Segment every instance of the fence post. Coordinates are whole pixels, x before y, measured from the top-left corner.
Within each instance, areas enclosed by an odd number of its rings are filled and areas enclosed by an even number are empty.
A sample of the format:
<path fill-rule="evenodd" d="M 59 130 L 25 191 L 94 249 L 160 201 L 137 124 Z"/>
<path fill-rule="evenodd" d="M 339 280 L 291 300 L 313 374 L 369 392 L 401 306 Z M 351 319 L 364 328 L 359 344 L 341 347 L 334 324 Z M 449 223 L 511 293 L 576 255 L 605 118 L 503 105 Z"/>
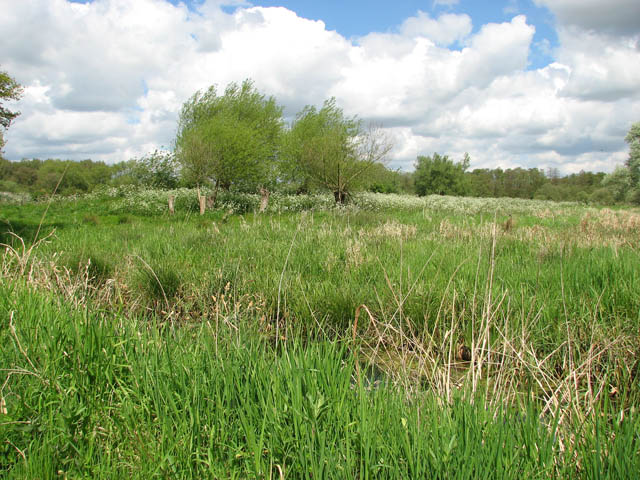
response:
<path fill-rule="evenodd" d="M 175 196 L 171 195 L 169 195 L 168 200 L 169 213 L 172 215 L 175 213 L 174 200 L 175 202 Z"/>
<path fill-rule="evenodd" d="M 261 197 L 259 212 L 261 213 L 265 211 L 268 205 L 269 195 L 269 191 L 266 189 L 262 188 L 260 189 Z"/>
<path fill-rule="evenodd" d="M 199 196 L 199 203 L 200 211 L 200 215 L 204 215 L 206 206 L 206 197 L 204 196 Z"/>

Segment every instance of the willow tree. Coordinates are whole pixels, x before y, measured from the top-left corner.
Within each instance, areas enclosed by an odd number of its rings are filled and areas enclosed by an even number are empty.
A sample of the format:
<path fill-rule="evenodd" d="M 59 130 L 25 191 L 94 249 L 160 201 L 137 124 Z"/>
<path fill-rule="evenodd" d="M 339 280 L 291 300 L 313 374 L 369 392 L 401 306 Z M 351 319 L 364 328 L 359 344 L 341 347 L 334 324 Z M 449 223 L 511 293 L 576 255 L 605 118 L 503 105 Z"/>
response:
<path fill-rule="evenodd" d="M 282 155 L 284 170 L 290 172 L 290 177 L 300 182 L 311 183 L 318 187 L 332 191 L 337 203 L 345 203 L 349 195 L 365 178 L 366 172 L 376 163 L 385 163 L 392 148 L 392 143 L 380 127 L 373 124 L 366 126 L 356 117 L 346 117 L 333 98 L 324 102 L 323 107 L 319 110 L 313 106 L 306 106 L 296 117 L 287 135 Z"/>
<path fill-rule="evenodd" d="M 11 100 L 19 100 L 23 93 L 23 89 L 21 85 L 17 83 L 15 79 L 11 77 L 7 72 L 0 71 L 0 101 Z M 3 132 L 3 130 L 8 129 L 12 121 L 21 113 L 12 111 L 6 108 L 0 102 L 0 149 L 2 149 L 5 143 Z"/>
<path fill-rule="evenodd" d="M 222 96 L 218 94 L 214 85 L 204 92 L 197 92 L 182 106 L 175 143 L 176 156 L 183 168 L 183 174 L 187 180 L 200 185 L 212 184 L 216 195 L 219 189 L 237 188 L 246 191 L 254 191 L 262 187 L 269 187 L 277 177 L 276 165 L 277 153 L 283 126 L 282 110 L 273 97 L 266 97 L 257 91 L 250 79 L 239 85 L 231 82 Z"/>
<path fill-rule="evenodd" d="M 616 201 L 627 201 L 636 204 L 640 204 L 640 122 L 636 122 L 631 127 L 624 140 L 629 144 L 630 149 L 628 158 L 623 166 L 619 166 L 611 173 L 606 176 L 602 181 L 602 185 L 612 193 Z"/>

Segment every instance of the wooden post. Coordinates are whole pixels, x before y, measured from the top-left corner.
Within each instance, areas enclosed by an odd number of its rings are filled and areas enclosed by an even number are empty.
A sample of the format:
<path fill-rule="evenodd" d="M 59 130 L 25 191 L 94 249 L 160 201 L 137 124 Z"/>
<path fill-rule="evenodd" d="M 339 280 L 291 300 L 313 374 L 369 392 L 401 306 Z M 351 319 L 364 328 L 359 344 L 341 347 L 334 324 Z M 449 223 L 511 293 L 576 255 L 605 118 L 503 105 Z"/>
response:
<path fill-rule="evenodd" d="M 265 211 L 268 205 L 269 193 L 269 191 L 261 187 L 260 192 L 262 197 L 261 198 L 260 206 L 259 211 L 261 213 Z"/>
<path fill-rule="evenodd" d="M 174 203 L 175 199 L 175 196 L 171 195 L 169 195 L 168 200 L 169 212 L 172 216 L 175 212 Z"/>
<path fill-rule="evenodd" d="M 204 196 L 199 196 L 199 203 L 200 211 L 200 215 L 202 215 L 205 213 L 206 203 L 206 197 Z"/>

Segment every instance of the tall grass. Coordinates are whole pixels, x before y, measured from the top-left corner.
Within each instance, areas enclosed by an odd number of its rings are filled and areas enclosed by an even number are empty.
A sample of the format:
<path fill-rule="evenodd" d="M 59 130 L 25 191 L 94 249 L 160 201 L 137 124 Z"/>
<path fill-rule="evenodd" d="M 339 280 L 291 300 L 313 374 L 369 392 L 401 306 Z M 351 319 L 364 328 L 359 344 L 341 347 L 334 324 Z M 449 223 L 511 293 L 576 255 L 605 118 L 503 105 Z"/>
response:
<path fill-rule="evenodd" d="M 0 427 L 5 471 L 12 477 L 47 477 L 62 472 L 74 477 L 91 477 L 270 478 L 398 478 L 625 477 L 639 467 L 638 402 L 640 260 L 635 241 L 640 230 L 640 217 L 633 211 L 594 210 L 575 205 L 509 204 L 486 201 L 456 204 L 455 199 L 412 199 L 370 197 L 371 204 L 297 212 L 275 208 L 265 215 L 217 210 L 200 217 L 186 210 L 173 216 L 124 214 L 102 197 L 51 203 L 44 225 L 39 227 L 42 205 L 2 211 L 14 233 L 5 233 L 0 283 L 1 338 L 2 381 Z M 56 232 L 35 244 L 28 242 L 36 228 Z M 90 211 L 96 221 L 84 221 Z"/>
<path fill-rule="evenodd" d="M 635 410 L 621 415 L 608 404 L 584 421 L 573 442 L 559 442 L 557 415 L 541 415 L 535 402 L 526 402 L 523 408 L 467 401 L 455 392 L 448 403 L 428 390 L 408 397 L 404 392 L 388 385 L 372 388 L 357 374 L 349 342 L 315 342 L 304 345 L 296 340 L 284 342 L 279 352 L 269 348 L 249 326 L 256 320 L 247 318 L 242 332 L 227 318 L 216 324 L 207 322 L 185 328 L 155 327 L 146 320 L 78 311 L 23 284 L 0 283 L 0 311 L 3 371 L 0 468 L 8 478 L 78 478 L 163 477 L 186 478 L 495 478 L 564 476 L 574 478 L 630 478 L 640 465 L 638 452 L 640 424 Z"/>

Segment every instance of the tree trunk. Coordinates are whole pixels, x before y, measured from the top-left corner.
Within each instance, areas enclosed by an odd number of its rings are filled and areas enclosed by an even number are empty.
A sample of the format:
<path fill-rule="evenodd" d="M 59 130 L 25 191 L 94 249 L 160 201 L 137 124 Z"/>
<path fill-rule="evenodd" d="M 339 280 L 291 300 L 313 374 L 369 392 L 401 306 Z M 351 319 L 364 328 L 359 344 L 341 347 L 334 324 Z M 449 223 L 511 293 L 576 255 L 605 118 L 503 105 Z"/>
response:
<path fill-rule="evenodd" d="M 220 183 L 219 179 L 217 179 L 214 187 L 214 191 L 212 195 L 208 197 L 207 204 L 208 202 L 208 208 L 213 209 L 215 206 L 219 189 Z"/>
<path fill-rule="evenodd" d="M 335 202 L 338 203 L 342 204 L 346 204 L 348 199 L 348 193 L 344 191 L 339 190 L 335 190 L 334 193 Z"/>

